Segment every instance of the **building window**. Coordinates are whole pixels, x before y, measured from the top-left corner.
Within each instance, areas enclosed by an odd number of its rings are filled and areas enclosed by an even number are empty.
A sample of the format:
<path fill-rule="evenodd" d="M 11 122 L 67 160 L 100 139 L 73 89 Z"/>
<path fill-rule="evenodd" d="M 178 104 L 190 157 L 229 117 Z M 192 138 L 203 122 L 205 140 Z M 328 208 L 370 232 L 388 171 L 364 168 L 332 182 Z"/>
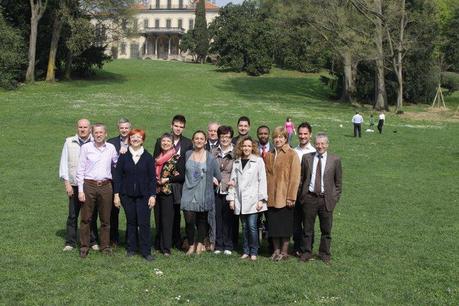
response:
<path fill-rule="evenodd" d="M 171 4 L 172 1 L 171 0 L 167 0 L 167 8 L 170 9 L 171 9 L 172 5 Z"/>
<path fill-rule="evenodd" d="M 171 19 L 167 19 L 166 22 L 166 28 L 171 28 Z"/>
<path fill-rule="evenodd" d="M 183 0 L 179 0 L 179 8 L 182 9 L 183 7 Z"/>
<path fill-rule="evenodd" d="M 160 19 L 155 19 L 155 28 L 159 28 L 160 26 Z"/>
<path fill-rule="evenodd" d="M 178 28 L 182 28 L 183 26 L 183 24 L 182 19 L 178 19 Z"/>
<path fill-rule="evenodd" d="M 156 4 L 155 5 L 156 9 L 159 9 L 160 7 L 160 0 L 156 0 Z"/>
<path fill-rule="evenodd" d="M 145 29 L 149 27 L 149 20 L 148 19 L 144 19 L 144 27 Z"/>
<path fill-rule="evenodd" d="M 194 20 L 193 19 L 189 19 L 189 30 L 192 30 L 194 27 Z"/>
<path fill-rule="evenodd" d="M 126 55 L 126 43 L 122 42 L 120 46 L 120 55 Z"/>
<path fill-rule="evenodd" d="M 121 26 L 122 30 L 125 31 L 127 30 L 127 21 L 126 19 L 122 19 Z"/>
<path fill-rule="evenodd" d="M 132 22 L 133 22 L 133 26 L 132 29 L 134 33 L 138 32 L 138 21 L 135 17 Z"/>

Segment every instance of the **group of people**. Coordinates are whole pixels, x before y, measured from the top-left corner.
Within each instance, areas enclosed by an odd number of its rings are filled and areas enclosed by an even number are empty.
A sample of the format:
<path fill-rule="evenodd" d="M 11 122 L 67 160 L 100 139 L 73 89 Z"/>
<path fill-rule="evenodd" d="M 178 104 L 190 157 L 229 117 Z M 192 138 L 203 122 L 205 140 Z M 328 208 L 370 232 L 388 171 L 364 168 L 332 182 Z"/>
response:
<path fill-rule="evenodd" d="M 210 249 L 216 254 L 231 255 L 238 244 L 240 221 L 242 225 L 242 259 L 257 260 L 261 238 L 258 230 L 264 225 L 273 262 L 289 258 L 289 245 L 292 235 L 294 243 L 292 253 L 305 263 L 313 258 L 314 224 L 318 215 L 321 235 L 317 257 L 326 263 L 330 263 L 330 252 L 333 211 L 340 197 L 342 188 L 342 173 L 340 157 L 328 153 L 329 140 L 326 133 L 317 132 L 314 145 L 310 141 L 312 137 L 312 126 L 305 121 L 295 129 L 288 117 L 288 127 L 275 127 L 271 133 L 269 126 L 258 126 L 256 139 L 249 136 L 251 121 L 245 115 L 238 119 L 236 136 L 232 126 L 210 122 L 206 131 L 196 130 L 190 140 L 182 134 L 187 124 L 184 115 L 175 115 L 171 122 L 171 129 L 156 140 L 152 155 L 143 147 L 146 139 L 145 131 L 133 128 L 125 117 L 118 121 L 119 136 L 107 140 L 107 126 L 99 123 L 92 125 L 86 118 L 77 121 L 77 134 L 66 139 L 61 156 L 60 176 L 64 183 L 69 200 L 66 241 L 64 251 L 73 250 L 77 245 L 78 215 L 80 219 L 80 257 L 85 258 L 91 249 L 110 255 L 120 242 L 118 221 L 120 206 L 124 208 L 126 219 L 126 257 L 134 256 L 138 251 L 148 262 L 154 259 L 151 252 L 154 239 L 154 248 L 169 258 L 172 248 L 185 249 L 187 255 L 198 254 Z M 155 210 L 156 236 L 152 239 L 150 222 L 151 210 Z M 300 143 L 293 149 L 289 143 L 292 133 L 297 134 Z M 97 232 L 97 215 L 100 220 L 100 247 Z M 182 213 L 185 221 L 185 236 L 181 231 Z"/>
<path fill-rule="evenodd" d="M 364 121 L 364 119 L 362 115 L 357 111 L 354 116 L 353 116 L 351 121 L 353 124 L 354 137 L 361 137 L 361 128 Z M 385 121 L 385 115 L 383 111 L 381 111 L 378 115 L 378 121 L 377 128 L 380 134 L 382 133 L 383 128 Z M 373 133 L 374 123 L 374 118 L 373 114 L 370 115 L 369 124 L 369 129 L 366 130 Z"/>

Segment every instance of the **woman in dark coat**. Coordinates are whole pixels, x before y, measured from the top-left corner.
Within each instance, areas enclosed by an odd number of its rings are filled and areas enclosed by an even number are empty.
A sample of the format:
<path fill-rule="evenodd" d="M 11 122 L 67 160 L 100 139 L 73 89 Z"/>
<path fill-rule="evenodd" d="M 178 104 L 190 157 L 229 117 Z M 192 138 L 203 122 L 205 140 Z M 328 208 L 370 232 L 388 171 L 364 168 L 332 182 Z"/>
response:
<path fill-rule="evenodd" d="M 138 129 L 133 129 L 129 134 L 129 148 L 127 152 L 119 157 L 116 167 L 114 178 L 114 205 L 119 208 L 121 204 L 125 211 L 127 222 L 127 257 L 135 255 L 138 240 L 141 255 L 148 261 L 152 261 L 153 257 L 151 254 L 151 231 L 150 222 L 151 210 L 155 205 L 156 188 L 155 167 L 153 156 L 142 147 L 145 139 L 145 131 Z"/>
<path fill-rule="evenodd" d="M 170 256 L 172 245 L 173 232 L 174 210 L 174 191 L 172 185 L 174 183 L 183 183 L 185 175 L 184 171 L 185 167 L 185 159 L 180 157 L 177 153 L 173 143 L 173 135 L 166 133 L 161 136 L 160 141 L 161 152 L 155 160 L 156 166 L 157 192 L 157 202 L 154 209 L 156 226 L 156 237 L 155 246 L 166 256 Z"/>

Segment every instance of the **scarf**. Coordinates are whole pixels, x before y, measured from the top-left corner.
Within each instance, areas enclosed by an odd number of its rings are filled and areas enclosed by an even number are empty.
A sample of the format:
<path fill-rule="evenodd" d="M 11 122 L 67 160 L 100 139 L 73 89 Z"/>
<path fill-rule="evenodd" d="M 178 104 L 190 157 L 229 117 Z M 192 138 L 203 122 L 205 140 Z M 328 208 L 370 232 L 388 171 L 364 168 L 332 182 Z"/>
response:
<path fill-rule="evenodd" d="M 160 179 L 161 171 L 164 164 L 172 158 L 172 156 L 174 156 L 176 152 L 176 150 L 177 149 L 173 148 L 171 149 L 165 153 L 161 152 L 159 156 L 155 159 L 156 171 L 156 178 L 159 179 Z"/>

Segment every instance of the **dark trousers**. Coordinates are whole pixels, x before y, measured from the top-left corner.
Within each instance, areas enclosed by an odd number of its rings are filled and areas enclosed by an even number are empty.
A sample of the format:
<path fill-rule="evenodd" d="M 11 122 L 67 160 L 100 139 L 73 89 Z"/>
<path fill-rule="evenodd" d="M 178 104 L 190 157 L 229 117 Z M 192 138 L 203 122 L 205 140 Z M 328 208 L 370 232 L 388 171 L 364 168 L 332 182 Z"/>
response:
<path fill-rule="evenodd" d="M 233 220 L 232 238 L 233 244 L 233 248 L 235 248 L 238 246 L 239 236 L 239 226 L 240 228 L 239 221 L 239 217 L 238 215 L 234 215 Z"/>
<path fill-rule="evenodd" d="M 77 241 L 78 219 L 81 207 L 83 203 L 78 200 L 78 186 L 72 186 L 73 190 L 73 195 L 69 197 L 68 216 L 66 226 L 66 239 L 65 244 L 76 248 Z M 90 246 L 97 244 L 98 237 L 97 226 L 97 209 L 94 209 L 92 220 L 90 227 Z"/>
<path fill-rule="evenodd" d="M 177 249 L 181 249 L 182 247 L 181 226 L 181 213 L 180 204 L 174 204 L 173 207 L 174 211 L 173 226 L 173 231 L 172 238 L 173 244 Z"/>
<path fill-rule="evenodd" d="M 135 197 L 125 196 L 121 196 L 121 201 L 126 214 L 127 224 L 127 252 L 135 252 L 137 249 L 137 240 L 139 243 L 139 248 L 142 256 L 146 256 L 151 254 L 151 230 L 150 223 L 151 211 L 148 206 L 148 196 Z"/>
<path fill-rule="evenodd" d="M 354 137 L 361 137 L 361 124 L 359 123 L 354 123 Z"/>
<path fill-rule="evenodd" d="M 196 242 L 203 243 L 207 233 L 208 226 L 207 222 L 208 216 L 208 211 L 202 212 L 184 211 L 184 215 L 186 224 L 186 232 L 188 240 L 190 245 L 192 245 Z M 195 227 L 197 230 L 198 236 L 195 242 Z"/>
<path fill-rule="evenodd" d="M 380 134 L 382 133 L 383 126 L 384 124 L 384 120 L 379 120 L 378 123 L 377 127 Z"/>
<path fill-rule="evenodd" d="M 222 194 L 215 194 L 215 215 L 216 233 L 215 246 L 216 250 L 228 250 L 233 251 L 233 242 L 232 238 L 234 218 L 234 212 L 230 209 L 228 201 L 226 201 L 226 195 Z"/>
<path fill-rule="evenodd" d="M 295 204 L 294 211 L 294 228 L 293 232 L 294 250 L 296 252 L 300 252 L 303 247 L 304 247 L 303 232 L 304 232 L 303 225 L 303 209 L 301 203 L 297 200 Z"/>
<path fill-rule="evenodd" d="M 332 211 L 327 211 L 325 204 L 325 199 L 322 197 L 317 197 L 310 194 L 306 195 L 305 204 L 303 205 L 304 235 L 304 247 L 302 250 L 303 253 L 312 253 L 314 232 L 314 227 L 316 216 L 319 217 L 321 236 L 319 250 L 319 256 L 330 256 L 331 236 L 333 213 Z"/>
<path fill-rule="evenodd" d="M 85 181 L 84 186 L 84 191 L 86 200 L 81 209 L 80 234 L 81 251 L 87 251 L 90 245 L 90 225 L 92 221 L 93 212 L 96 207 L 98 211 L 101 224 L 100 229 L 100 242 L 102 250 L 108 248 L 110 240 L 110 215 L 112 206 L 112 186 L 110 183 L 99 186 Z"/>
<path fill-rule="evenodd" d="M 110 241 L 115 244 L 117 245 L 120 243 L 119 232 L 119 215 L 120 209 L 114 206 L 113 206 L 111 211 L 110 220 Z"/>
<path fill-rule="evenodd" d="M 174 206 L 178 206 L 179 205 L 174 205 L 173 196 L 172 194 L 168 195 L 164 194 L 158 194 L 156 198 L 156 204 L 154 208 L 156 228 L 155 246 L 164 253 L 169 253 L 171 252 L 173 237 Z"/>

